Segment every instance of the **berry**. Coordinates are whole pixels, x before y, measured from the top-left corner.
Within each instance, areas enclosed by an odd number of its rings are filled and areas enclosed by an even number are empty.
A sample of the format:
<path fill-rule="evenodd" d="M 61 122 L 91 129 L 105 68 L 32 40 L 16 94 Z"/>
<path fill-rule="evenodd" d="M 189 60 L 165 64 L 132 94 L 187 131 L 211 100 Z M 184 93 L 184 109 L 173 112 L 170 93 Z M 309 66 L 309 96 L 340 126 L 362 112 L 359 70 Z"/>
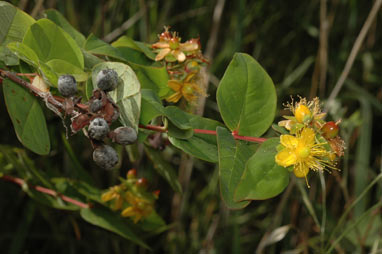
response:
<path fill-rule="evenodd" d="M 118 83 L 118 76 L 117 72 L 112 69 L 105 69 L 103 70 L 102 70 L 97 74 L 96 81 L 98 88 L 104 91 L 111 91 L 115 89 L 117 87 Z"/>
<path fill-rule="evenodd" d="M 91 139 L 99 140 L 103 140 L 109 132 L 110 130 L 108 125 L 106 121 L 102 118 L 96 118 L 91 121 L 89 126 L 88 129 L 88 134 Z"/>
<path fill-rule="evenodd" d="M 69 97 L 74 96 L 77 92 L 77 84 L 75 78 L 71 75 L 61 75 L 58 79 L 58 89 L 61 94 L 65 97 Z"/>
<path fill-rule="evenodd" d="M 331 121 L 329 122 L 327 122 L 322 128 L 323 136 L 328 139 L 330 139 L 334 138 L 338 135 L 339 129 L 338 125 L 335 122 Z"/>
<path fill-rule="evenodd" d="M 305 123 L 309 122 L 312 118 L 312 114 L 308 107 L 302 104 L 299 104 L 295 110 L 294 114 L 296 119 L 299 123 Z"/>
<path fill-rule="evenodd" d="M 95 113 L 99 111 L 100 109 L 101 111 L 102 105 L 102 101 L 99 99 L 95 99 L 90 105 L 90 111 L 93 113 Z"/>
<path fill-rule="evenodd" d="M 135 130 L 133 128 L 129 127 L 120 127 L 112 131 L 115 133 L 113 134 L 112 135 L 112 141 L 119 144 L 124 145 L 129 145 L 135 143 L 137 139 L 137 134 Z"/>
<path fill-rule="evenodd" d="M 130 169 L 127 173 L 127 179 L 135 179 L 137 175 L 137 173 L 136 169 Z"/>
<path fill-rule="evenodd" d="M 103 145 L 96 148 L 93 153 L 93 159 L 97 165 L 105 169 L 110 169 L 114 167 L 118 162 L 118 156 L 116 151 L 110 146 L 106 145 Z"/>
<path fill-rule="evenodd" d="M 148 184 L 148 183 L 146 178 L 141 178 L 137 180 L 136 185 L 139 189 L 140 188 L 146 189 Z"/>

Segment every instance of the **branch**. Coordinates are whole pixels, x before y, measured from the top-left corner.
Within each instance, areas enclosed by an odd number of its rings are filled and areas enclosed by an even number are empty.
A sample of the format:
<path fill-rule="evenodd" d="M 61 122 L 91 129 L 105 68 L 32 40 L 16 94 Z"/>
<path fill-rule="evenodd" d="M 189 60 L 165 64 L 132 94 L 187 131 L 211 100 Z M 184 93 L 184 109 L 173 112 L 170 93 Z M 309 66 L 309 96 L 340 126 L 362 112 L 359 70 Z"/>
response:
<path fill-rule="evenodd" d="M 59 193 L 53 190 L 40 186 L 38 186 L 28 185 L 29 188 L 32 188 L 39 192 L 44 193 L 48 195 L 61 198 L 62 200 L 77 206 L 81 208 L 90 208 L 92 204 L 87 204 L 74 199 Z M 28 184 L 25 180 L 7 175 L 4 175 L 0 177 L 0 178 L 6 181 L 12 182 L 17 184 L 21 186 Z"/>
<path fill-rule="evenodd" d="M 234 139 L 247 141 L 251 142 L 262 143 L 266 141 L 268 139 L 264 138 L 252 137 L 248 136 L 244 136 L 238 135 L 235 131 L 233 132 L 232 133 L 232 137 L 233 135 Z M 150 130 L 158 132 L 166 133 L 167 131 L 167 129 L 161 126 L 145 125 L 139 125 L 139 128 Z M 217 136 L 216 131 L 212 130 L 198 129 L 193 129 L 194 133 L 205 134 L 209 135 L 213 135 Z"/>

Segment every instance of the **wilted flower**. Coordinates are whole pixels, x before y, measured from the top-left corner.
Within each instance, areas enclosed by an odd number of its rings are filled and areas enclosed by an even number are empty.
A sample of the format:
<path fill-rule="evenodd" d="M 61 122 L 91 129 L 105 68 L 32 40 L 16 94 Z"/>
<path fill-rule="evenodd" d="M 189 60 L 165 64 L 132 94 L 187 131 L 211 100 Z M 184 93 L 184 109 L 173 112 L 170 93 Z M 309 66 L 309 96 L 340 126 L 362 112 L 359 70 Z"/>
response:
<path fill-rule="evenodd" d="M 167 97 L 166 99 L 168 102 L 172 102 L 177 103 L 183 96 L 189 103 L 197 98 L 197 94 L 201 95 L 205 95 L 203 91 L 199 86 L 195 79 L 195 73 L 189 73 L 183 81 L 177 80 L 170 80 L 168 81 L 168 85 L 175 93 Z"/>
<path fill-rule="evenodd" d="M 181 44 L 181 38 L 175 32 L 171 34 L 166 26 L 164 31 L 159 37 L 159 42 L 152 44 L 152 48 L 158 53 L 155 58 L 155 62 L 164 59 L 169 62 L 175 62 L 173 61 L 183 62 L 186 60 L 186 56 L 194 53 L 200 51 L 200 46 L 199 39 L 192 39 Z"/>

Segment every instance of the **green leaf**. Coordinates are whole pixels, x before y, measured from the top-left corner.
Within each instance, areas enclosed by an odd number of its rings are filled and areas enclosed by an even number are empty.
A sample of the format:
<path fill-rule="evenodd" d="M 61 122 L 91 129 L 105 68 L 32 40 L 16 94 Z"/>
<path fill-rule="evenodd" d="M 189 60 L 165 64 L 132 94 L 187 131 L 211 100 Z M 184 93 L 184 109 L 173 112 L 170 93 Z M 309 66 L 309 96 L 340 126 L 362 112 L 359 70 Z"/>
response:
<path fill-rule="evenodd" d="M 56 74 L 48 65 L 40 61 L 36 53 L 29 47 L 26 44 L 17 42 L 12 42 L 8 44 L 8 48 L 13 52 L 22 60 L 28 64 L 36 68 L 39 72 L 45 81 L 52 86 L 57 87 L 58 76 Z"/>
<path fill-rule="evenodd" d="M 142 97 L 141 104 L 141 108 L 140 123 L 145 125 L 149 123 L 154 118 L 159 116 L 164 115 L 164 108 L 159 98 L 155 92 L 153 90 L 149 89 L 142 89 L 141 92 Z"/>
<path fill-rule="evenodd" d="M 176 147 L 191 155 L 203 160 L 215 163 L 218 162 L 218 151 L 216 143 L 216 136 L 208 134 L 195 133 L 191 138 L 185 140 L 183 139 L 178 139 L 173 137 L 169 137 L 169 141 Z M 184 112 L 182 113 L 186 115 L 187 122 L 183 122 L 184 127 L 190 126 L 193 129 L 197 129 L 210 130 L 215 131 L 217 126 L 223 126 L 222 124 L 214 120 L 213 120 Z M 167 111 L 167 113 L 174 111 L 176 111 L 172 108 L 171 111 Z"/>
<path fill-rule="evenodd" d="M 77 31 L 65 18 L 61 13 L 53 9 L 49 9 L 51 10 L 46 10 L 44 13 L 48 19 L 52 21 L 57 25 L 59 26 L 73 38 L 76 42 L 79 47 L 83 47 L 84 41 L 85 43 L 85 39 L 84 35 Z"/>
<path fill-rule="evenodd" d="M 249 204 L 249 201 L 235 202 L 234 199 L 234 193 L 243 173 L 245 168 L 245 164 L 251 156 L 253 152 L 245 142 L 240 141 L 236 141 L 232 135 L 227 129 L 218 126 L 216 130 L 217 132 L 218 153 L 219 159 L 219 172 L 220 188 L 221 196 L 224 202 L 228 208 L 233 209 L 238 209 L 243 208 Z"/>
<path fill-rule="evenodd" d="M 101 70 L 106 69 L 112 69 L 116 71 L 119 76 L 119 83 L 116 89 L 108 93 L 114 101 L 118 106 L 120 111 L 120 120 L 124 126 L 129 126 L 138 130 L 138 126 L 140 114 L 141 101 L 140 84 L 133 70 L 127 65 L 122 63 L 114 62 L 105 62 L 94 66 L 92 73 L 92 83 L 96 85 L 96 79 L 97 75 Z"/>
<path fill-rule="evenodd" d="M 19 85 L 9 80 L 3 80 L 3 89 L 6 105 L 13 124 L 15 129 L 16 134 L 19 140 L 25 147 L 38 154 L 43 155 L 47 155 L 50 150 L 50 141 L 45 118 L 38 100 L 29 92 Z"/>
<path fill-rule="evenodd" d="M 220 112 L 223 119 L 228 128 L 232 131 L 237 130 L 239 135 L 250 136 L 261 136 L 270 126 L 274 119 L 276 107 L 276 93 L 275 88 L 271 79 L 263 68 L 249 55 L 241 53 L 236 53 L 228 67 L 219 85 L 217 92 L 217 100 Z"/>
<path fill-rule="evenodd" d="M 86 221 L 93 225 L 98 226 L 115 233 L 145 248 L 150 249 L 130 228 L 126 223 L 124 219 L 107 209 L 102 207 L 97 207 L 89 209 L 81 209 L 81 217 Z"/>
<path fill-rule="evenodd" d="M 145 146 L 145 151 L 149 159 L 153 162 L 153 166 L 156 171 L 165 179 L 176 192 L 182 192 L 182 188 L 178 180 L 177 174 L 176 173 L 172 165 L 163 158 L 162 154 L 158 151 L 154 149 L 147 146 Z"/>
<path fill-rule="evenodd" d="M 119 50 L 113 47 L 109 44 L 103 41 L 98 38 L 93 34 L 90 34 L 87 39 L 84 45 L 84 49 L 88 52 L 96 55 L 100 55 L 112 57 L 122 61 L 125 60 L 122 56 Z"/>
<path fill-rule="evenodd" d="M 235 201 L 252 200 L 262 200 L 271 198 L 281 193 L 285 189 L 289 182 L 289 173 L 287 169 L 276 164 L 275 159 L 275 155 L 277 154 L 276 147 L 279 143 L 279 138 L 273 138 L 267 140 L 259 147 L 257 151 L 247 162 L 245 169 L 235 193 L 234 198 Z"/>
<path fill-rule="evenodd" d="M 165 66 L 159 67 L 139 65 L 130 62 L 129 64 L 136 74 L 141 84 L 142 88 L 154 90 L 161 99 L 167 97 L 172 90 L 169 88 L 167 84 L 169 77 Z"/>
<path fill-rule="evenodd" d="M 52 71 L 53 71 L 59 76 L 65 74 L 70 74 L 74 76 L 77 82 L 82 82 L 87 80 L 88 78 L 88 73 L 85 72 L 80 68 L 64 60 L 58 59 L 54 59 L 47 62 L 46 65 L 50 67 Z"/>
<path fill-rule="evenodd" d="M 51 21 L 47 19 L 41 19 L 30 26 L 23 39 L 23 43 L 31 48 L 35 52 L 38 57 L 40 61 L 45 63 L 51 60 L 56 59 L 60 59 L 65 61 L 81 69 L 85 68 L 84 67 L 84 60 L 81 49 L 77 45 L 75 41 L 61 28 Z"/>
<path fill-rule="evenodd" d="M 159 64 L 159 63 L 154 62 L 146 57 L 147 56 L 143 53 L 134 49 L 127 47 L 118 47 L 118 49 L 121 55 L 124 59 L 126 61 L 129 63 L 132 63 L 140 65 L 149 66 Z"/>
<path fill-rule="evenodd" d="M 126 47 L 139 51 L 145 54 L 146 57 L 152 60 L 156 60 L 155 59 L 156 54 L 154 53 L 148 45 L 142 42 L 135 41 L 130 38 L 126 36 L 121 36 L 119 39 L 112 43 L 112 46 L 117 48 Z"/>
<path fill-rule="evenodd" d="M 32 17 L 27 14 L 19 9 L 8 3 L 1 0 L 0 5 L 0 45 L 6 45 L 10 42 L 14 41 L 21 42 L 27 30 L 35 21 Z"/>

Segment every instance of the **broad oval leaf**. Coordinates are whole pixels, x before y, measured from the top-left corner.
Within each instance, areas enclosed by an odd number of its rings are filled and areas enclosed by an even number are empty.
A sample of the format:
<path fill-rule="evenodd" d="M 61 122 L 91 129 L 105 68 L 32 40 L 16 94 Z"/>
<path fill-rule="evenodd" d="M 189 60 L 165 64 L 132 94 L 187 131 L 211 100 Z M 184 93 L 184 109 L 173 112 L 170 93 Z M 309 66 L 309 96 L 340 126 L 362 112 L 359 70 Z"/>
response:
<path fill-rule="evenodd" d="M 247 54 L 240 53 L 236 53 L 228 67 L 219 85 L 217 92 L 217 100 L 220 112 L 223 119 L 228 128 L 232 131 L 238 131 L 239 135 L 250 136 L 261 136 L 270 126 L 273 122 L 276 108 L 276 93 L 274 85 L 270 77 L 257 61 Z"/>
<path fill-rule="evenodd" d="M 68 34 L 60 27 L 51 21 L 47 19 L 41 19 L 30 26 L 23 39 L 23 43 L 31 48 L 38 56 L 40 61 L 45 63 L 51 60 L 56 59 L 60 59 L 70 63 L 73 65 L 82 69 L 84 68 L 84 58 L 81 50 L 76 43 L 72 37 Z"/>
<path fill-rule="evenodd" d="M 25 33 L 31 24 L 32 25 L 35 21 L 33 18 L 24 12 L 17 8 L 7 2 L 1 1 L 0 4 L 0 45 L 5 45 L 9 43 L 14 41 L 21 42 L 23 38 Z"/>
<path fill-rule="evenodd" d="M 218 157 L 219 155 L 219 177 L 221 197 L 228 208 L 234 209 L 238 209 L 243 208 L 249 204 L 249 201 L 235 202 L 234 199 L 234 193 L 244 171 L 246 162 L 250 157 L 253 153 L 249 146 L 244 142 L 237 140 L 236 142 L 230 131 L 222 127 L 217 127 L 216 132 L 217 130 Z"/>
<path fill-rule="evenodd" d="M 111 211 L 103 207 L 95 207 L 90 209 L 86 208 L 82 209 L 80 213 L 83 219 L 91 224 L 98 226 L 115 233 L 145 248 L 150 249 L 147 244 L 144 243 L 142 239 L 140 239 L 136 233 L 130 228 L 126 222 L 126 219 L 121 218 L 118 214 L 114 213 Z"/>
<path fill-rule="evenodd" d="M 3 88 L 6 106 L 12 121 L 17 136 L 19 140 L 25 147 L 38 154 L 43 155 L 47 155 L 50 150 L 50 142 L 49 135 L 44 114 L 38 101 L 32 94 L 19 85 L 9 80 L 3 80 Z"/>
<path fill-rule="evenodd" d="M 97 65 L 93 67 L 92 74 L 92 83 L 95 88 L 96 86 L 96 78 L 99 72 L 104 69 L 112 69 L 116 71 L 119 77 L 119 83 L 116 89 L 108 93 L 114 101 L 118 106 L 120 111 L 120 119 L 123 125 L 133 127 L 138 132 L 138 126 L 140 114 L 141 102 L 140 84 L 133 70 L 127 65 L 122 63 L 116 62 L 105 62 Z"/>
<path fill-rule="evenodd" d="M 235 201 L 250 200 L 262 200 L 274 197 L 279 194 L 285 189 L 289 182 L 289 171 L 275 163 L 275 156 L 277 152 L 276 147 L 279 143 L 279 138 L 271 138 L 266 141 L 259 147 L 257 151 L 248 161 L 246 165 L 245 170 L 238 185 L 234 198 Z"/>
<path fill-rule="evenodd" d="M 97 55 L 102 55 L 112 57 L 123 61 L 124 59 L 118 49 L 114 48 L 114 47 L 98 38 L 93 34 L 90 34 L 84 44 L 84 49 L 88 52 Z"/>
<path fill-rule="evenodd" d="M 85 37 L 72 26 L 65 18 L 61 13 L 56 10 L 52 9 L 48 9 L 44 13 L 48 19 L 52 21 L 59 26 L 73 38 L 76 42 L 79 47 L 82 47 L 85 41 Z"/>

